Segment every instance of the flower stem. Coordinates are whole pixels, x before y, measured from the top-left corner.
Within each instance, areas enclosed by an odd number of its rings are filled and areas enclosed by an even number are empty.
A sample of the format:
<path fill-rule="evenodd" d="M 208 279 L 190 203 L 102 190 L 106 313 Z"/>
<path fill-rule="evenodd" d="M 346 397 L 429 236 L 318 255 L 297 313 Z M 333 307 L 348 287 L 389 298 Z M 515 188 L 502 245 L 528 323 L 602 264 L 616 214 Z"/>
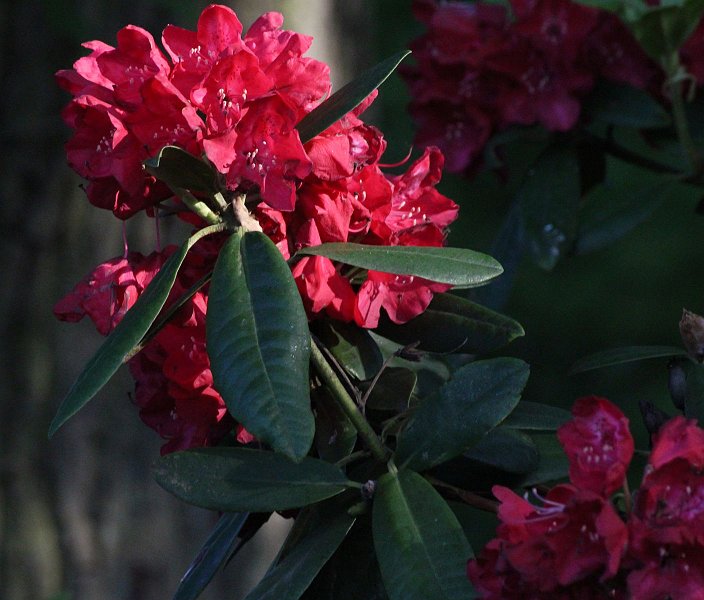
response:
<path fill-rule="evenodd" d="M 384 447 L 376 434 L 364 417 L 328 362 L 313 339 L 311 343 L 311 359 L 318 373 L 343 411 L 349 419 L 376 459 L 386 463 L 390 452 Z"/>
<path fill-rule="evenodd" d="M 702 156 L 692 138 L 685 110 L 685 87 L 691 78 L 684 70 L 679 61 L 678 53 L 674 52 L 665 66 L 668 77 L 667 84 L 671 102 L 673 119 L 678 139 L 686 156 L 690 169 L 690 177 L 697 178 L 702 172 L 703 165 Z"/>

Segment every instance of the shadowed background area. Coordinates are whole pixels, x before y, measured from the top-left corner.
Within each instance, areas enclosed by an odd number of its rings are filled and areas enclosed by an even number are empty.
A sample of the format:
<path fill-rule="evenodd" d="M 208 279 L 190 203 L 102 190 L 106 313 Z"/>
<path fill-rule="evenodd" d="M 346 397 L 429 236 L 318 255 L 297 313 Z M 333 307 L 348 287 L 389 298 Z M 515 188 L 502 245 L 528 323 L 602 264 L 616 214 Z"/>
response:
<path fill-rule="evenodd" d="M 96 38 L 114 44 L 116 30 L 131 22 L 159 35 L 167 22 L 194 29 L 198 14 L 209 2 L 147 0 L 131 5 L 100 0 L 11 1 L 0 2 L 0 51 L 2 159 L 0 163 L 0 265 L 3 276 L 1 306 L 0 415 L 0 598 L 11 600 L 155 600 L 169 597 L 216 520 L 213 514 L 183 505 L 158 487 L 151 478 L 150 465 L 158 455 L 161 439 L 141 423 L 129 399 L 131 381 L 125 370 L 49 442 L 45 433 L 62 396 L 102 340 L 90 323 L 63 325 L 52 317 L 51 306 L 98 263 L 122 253 L 122 228 L 113 215 L 90 206 L 65 160 L 63 145 L 70 136 L 58 114 L 69 98 L 53 82 L 54 71 L 69 67 L 83 53 L 79 43 Z M 677 324 L 682 306 L 704 313 L 702 290 L 704 218 L 693 214 L 698 198 L 685 196 L 661 208 L 650 221 L 604 252 L 565 261 L 549 274 L 525 264 L 505 312 L 523 323 L 528 336 L 503 352 L 526 359 L 533 369 L 526 395 L 532 400 L 569 406 L 579 394 L 596 393 L 610 396 L 635 418 L 640 397 L 667 407 L 665 365 L 648 363 L 567 379 L 566 370 L 573 361 L 587 353 L 612 346 L 636 344 L 678 344 Z M 285 14 L 285 26 L 316 37 L 310 54 L 331 64 L 334 88 L 406 45 L 421 29 L 413 20 L 408 0 L 347 1 L 339 0 L 242 1 L 230 3 L 246 27 L 262 12 L 275 9 Z M 463 207 L 450 242 L 486 252 L 509 203 L 509 194 L 487 173 L 471 184 L 448 176 L 439 188 Z M 286 525 L 280 520 L 244 551 L 251 563 L 232 562 L 203 595 L 207 599 L 243 597 L 277 551 L 276 540 Z M 396 75 L 385 84 L 369 120 L 383 128 L 390 145 L 385 161 L 392 163 L 405 157 L 412 139 L 412 124 L 404 109 L 408 94 Z M 148 253 L 156 243 L 153 222 L 135 217 L 125 226 L 131 248 Z"/>

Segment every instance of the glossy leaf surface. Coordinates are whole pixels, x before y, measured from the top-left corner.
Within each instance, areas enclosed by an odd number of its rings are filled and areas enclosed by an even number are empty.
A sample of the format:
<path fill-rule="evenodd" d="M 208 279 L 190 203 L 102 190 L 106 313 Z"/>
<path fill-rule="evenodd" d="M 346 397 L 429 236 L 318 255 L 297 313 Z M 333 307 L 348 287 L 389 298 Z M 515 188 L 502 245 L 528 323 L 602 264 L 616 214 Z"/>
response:
<path fill-rule="evenodd" d="M 268 451 L 229 447 L 194 449 L 170 454 L 161 458 L 155 468 L 155 476 L 159 485 L 187 503 L 214 510 L 231 511 L 263 512 L 301 507 L 338 494 L 348 488 L 348 480 L 344 473 L 333 464 L 307 456 L 299 462 L 294 462 L 282 455 Z"/>
<path fill-rule="evenodd" d="M 395 474 L 388 473 L 379 479 L 373 506 L 373 530 L 374 544 L 386 590 L 391 600 L 466 600 L 475 596 L 465 572 L 467 560 L 472 556 L 472 551 L 454 514 L 445 501 L 425 479 L 415 472 L 402 470 Z"/>
<path fill-rule="evenodd" d="M 196 600 L 219 569 L 226 563 L 228 558 L 238 542 L 238 534 L 248 517 L 250 513 L 234 513 L 228 512 L 221 516 L 207 540 L 181 580 L 173 600 Z"/>
<path fill-rule="evenodd" d="M 308 530 L 308 534 L 296 543 L 280 562 L 273 566 L 259 583 L 247 596 L 245 600 L 298 600 L 343 541 L 355 520 L 344 511 L 325 515 L 317 521 L 314 528 Z"/>
<path fill-rule="evenodd" d="M 399 437 L 395 457 L 396 463 L 417 470 L 427 469 L 460 454 L 481 440 L 486 433 L 501 422 L 516 406 L 529 375 L 529 367 L 525 362 L 512 358 L 497 358 L 471 363 L 457 370 L 449 381 L 434 394 L 424 399 Z"/>
<path fill-rule="evenodd" d="M 516 338 L 525 335 L 522 326 L 516 321 L 481 305 L 452 294 L 435 294 L 428 308 L 422 313 L 410 321 L 402 325 L 393 324 L 387 317 L 382 318 L 376 332 L 400 344 L 408 344 L 419 341 L 419 349 L 431 352 L 444 353 L 456 352 L 474 354 L 486 353 L 504 346 Z"/>
<path fill-rule="evenodd" d="M 328 243 L 317 246 L 304 248 L 298 251 L 297 255 L 320 255 L 350 265 L 376 271 L 422 277 L 431 281 L 449 284 L 458 287 L 472 287 L 481 285 L 501 274 L 503 270 L 500 264 L 490 256 L 467 249 L 440 247 L 408 246 L 376 246 L 351 243 Z"/>
<path fill-rule="evenodd" d="M 358 78 L 347 84 L 323 102 L 301 120 L 296 127 L 302 142 L 305 143 L 326 129 L 359 105 L 370 94 L 383 83 L 405 57 L 411 53 L 408 49 L 397 53 L 368 70 Z"/>
<path fill-rule="evenodd" d="M 663 358 L 681 356 L 686 356 L 686 352 L 681 348 L 666 346 L 629 346 L 609 349 L 592 354 L 581 359 L 574 363 L 569 372 L 571 375 L 579 373 L 626 363 L 659 358 Z"/>
<path fill-rule="evenodd" d="M 207 345 L 215 387 L 221 394 L 230 412 L 253 435 L 276 450 L 297 461 L 306 455 L 312 443 L 314 430 L 314 420 L 310 405 L 308 374 L 310 350 L 310 337 L 306 315 L 299 294 L 288 266 L 271 240 L 259 232 L 240 233 L 235 232 L 220 252 L 211 281 L 207 317 Z"/>

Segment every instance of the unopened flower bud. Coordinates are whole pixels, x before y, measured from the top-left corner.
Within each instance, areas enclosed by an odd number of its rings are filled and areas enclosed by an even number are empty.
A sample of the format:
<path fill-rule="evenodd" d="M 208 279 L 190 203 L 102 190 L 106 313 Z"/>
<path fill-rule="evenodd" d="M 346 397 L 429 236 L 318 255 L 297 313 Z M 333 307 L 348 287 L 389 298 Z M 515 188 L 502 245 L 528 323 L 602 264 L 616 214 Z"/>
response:
<path fill-rule="evenodd" d="M 658 432 L 661 426 L 670 419 L 669 415 L 656 407 L 649 401 L 642 399 L 639 402 L 639 407 L 646 429 L 651 436 Z"/>
<path fill-rule="evenodd" d="M 364 499 L 368 501 L 372 499 L 376 491 L 377 483 L 375 480 L 369 480 L 363 484 L 361 490 L 361 494 Z"/>
<path fill-rule="evenodd" d="M 674 358 L 668 364 L 669 377 L 668 380 L 668 389 L 673 403 L 678 410 L 683 411 L 685 407 L 686 394 L 687 390 L 687 376 L 683 362 L 689 362 L 688 359 Z"/>
<path fill-rule="evenodd" d="M 396 356 L 403 359 L 414 362 L 419 362 L 422 358 L 423 352 L 417 349 L 420 343 L 421 342 L 417 341 L 400 348 L 393 354 Z"/>
<path fill-rule="evenodd" d="M 690 356 L 695 360 L 700 363 L 704 361 L 704 317 L 696 314 L 683 308 L 683 313 L 679 326 L 680 332 L 684 346 Z"/>

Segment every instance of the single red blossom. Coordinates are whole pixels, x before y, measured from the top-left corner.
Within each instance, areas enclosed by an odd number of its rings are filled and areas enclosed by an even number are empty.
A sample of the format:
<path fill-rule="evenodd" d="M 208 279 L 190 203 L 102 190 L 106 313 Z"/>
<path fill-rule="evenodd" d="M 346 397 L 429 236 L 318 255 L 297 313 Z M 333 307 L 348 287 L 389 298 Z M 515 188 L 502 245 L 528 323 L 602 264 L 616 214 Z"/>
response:
<path fill-rule="evenodd" d="M 104 53 L 115 48 L 100 41 L 90 41 L 81 45 L 92 51 L 90 55 L 78 59 L 73 65 L 73 69 L 60 70 L 56 74 L 56 80 L 59 85 L 74 96 L 90 95 L 106 102 L 111 102 L 114 98 L 112 87 L 112 82 L 101 73 L 97 60 Z"/>
<path fill-rule="evenodd" d="M 596 27 L 585 40 L 582 46 L 579 61 L 584 64 L 593 72 L 606 79 L 649 91 L 657 96 L 661 93 L 663 74 L 660 68 L 645 52 L 618 16 L 612 13 L 600 12 Z"/>
<path fill-rule="evenodd" d="M 608 501 L 588 490 L 582 490 L 570 485 L 559 485 L 552 489 L 542 501 L 542 506 L 534 506 L 505 487 L 495 486 L 492 491 L 500 501 L 499 518 L 502 522 L 496 532 L 501 543 L 501 553 L 509 565 L 518 572 L 524 582 L 539 591 L 545 592 L 576 583 L 594 575 L 604 582 L 615 576 L 619 569 L 628 538 L 626 526 Z"/>
<path fill-rule="evenodd" d="M 224 164 L 227 183 L 233 189 L 241 186 L 246 189 L 248 184 L 259 186 L 262 200 L 273 208 L 286 211 L 293 210 L 296 200 L 296 189 L 298 182 L 306 177 L 311 171 L 312 165 L 302 146 L 298 133 L 294 128 L 293 115 L 278 98 L 274 97 L 253 102 L 239 123 L 232 161 L 229 165 Z M 209 157 L 217 163 L 213 153 L 215 140 L 205 140 L 204 147 Z"/>
<path fill-rule="evenodd" d="M 483 600 L 627 600 L 626 584 L 618 578 L 601 581 L 596 576 L 591 576 L 577 582 L 564 586 L 559 586 L 549 591 L 541 591 L 531 582 L 524 580 L 520 572 L 514 569 L 506 559 L 502 551 L 502 540 L 493 538 L 482 550 L 477 557 L 467 562 L 467 577 L 472 582 L 474 589 Z"/>
<path fill-rule="evenodd" d="M 634 452 L 634 442 L 628 427 L 628 420 L 616 406 L 605 398 L 590 396 L 578 399 L 572 409 L 573 419 L 559 428 L 557 436 L 568 458 L 570 466 L 569 473 L 571 482 L 580 489 L 590 490 L 605 497 L 609 496 L 623 485 L 627 469 Z"/>
<path fill-rule="evenodd" d="M 115 328 L 135 302 L 148 283 L 158 271 L 168 254 L 174 251 L 171 247 L 165 254 L 153 253 L 146 257 L 139 253 L 133 252 L 124 257 L 112 259 L 100 265 L 77 284 L 71 292 L 54 305 L 54 314 L 60 321 L 77 322 L 87 315 L 93 322 L 100 334 L 106 335 Z"/>
<path fill-rule="evenodd" d="M 242 25 L 233 10 L 223 5 L 210 5 L 204 9 L 199 18 L 195 32 L 169 24 L 163 31 L 162 42 L 173 62 L 174 66 L 170 77 L 175 86 L 185 95 L 189 96 L 192 89 L 197 86 L 220 58 L 245 50 L 241 37 Z"/>
<path fill-rule="evenodd" d="M 411 105 L 410 111 L 418 126 L 417 143 L 423 146 L 437 146 L 443 153 L 446 158 L 446 167 L 449 172 L 460 173 L 469 168 L 480 156 L 493 131 L 493 121 L 485 111 L 470 104 L 459 106 L 454 103 L 436 101 L 425 104 Z"/>
<path fill-rule="evenodd" d="M 566 63 L 573 63 L 586 40 L 593 30 L 597 22 L 599 13 L 596 9 L 564 0 L 512 0 L 511 5 L 517 20 L 513 30 L 529 40 L 533 46 L 548 55 Z"/>
<path fill-rule="evenodd" d="M 323 132 L 307 142 L 304 147 L 313 165 L 313 173 L 317 178 L 327 181 L 331 181 L 349 177 L 353 175 L 364 167 L 378 162 L 386 147 L 386 143 L 381 132 L 377 128 L 364 124 L 359 116 L 373 101 L 377 95 L 376 89 L 358 106 Z"/>
<path fill-rule="evenodd" d="M 275 91 L 280 99 L 297 112 L 296 122 L 312 110 L 321 100 L 329 94 L 331 88 L 329 68 L 325 63 L 303 56 L 312 43 L 312 37 L 289 31 L 280 29 L 284 19 L 280 13 L 268 12 L 257 19 L 248 30 L 244 38 L 245 45 L 258 57 L 260 65 L 264 72 L 276 82 Z"/>
<path fill-rule="evenodd" d="M 176 145 L 189 151 L 196 155 L 200 155 L 200 142 L 202 137 L 203 123 L 196 111 L 170 82 L 158 79 L 151 79 L 143 85 L 141 92 L 143 101 L 139 108 L 125 117 L 125 122 L 134 136 L 140 143 L 146 157 L 156 156 L 162 148 L 168 145 Z"/>
<path fill-rule="evenodd" d="M 695 468 L 704 468 L 704 430 L 698 427 L 695 420 L 689 420 L 679 415 L 666 422 L 654 436 L 653 443 L 653 448 L 648 461 L 650 466 L 654 469 L 658 469 L 669 462 L 677 458 L 682 458 Z"/>
<path fill-rule="evenodd" d="M 491 68 L 511 79 L 513 85 L 498 99 L 497 106 L 503 126 L 511 124 L 531 125 L 537 123 L 552 131 L 567 131 L 576 125 L 581 109 L 580 96 L 590 90 L 594 82 L 594 76 L 586 70 L 564 64 L 541 53 L 523 40 L 519 40 L 505 52 L 494 56 L 490 62 Z"/>
<path fill-rule="evenodd" d="M 441 178 L 441 174 L 444 163 L 444 156 L 437 147 L 427 147 L 424 152 L 407 170 L 404 174 L 390 179 L 394 189 L 391 204 L 391 209 L 385 220 L 392 231 L 396 232 L 431 223 L 437 227 L 442 229 L 448 226 L 457 218 L 459 209 L 458 205 L 435 189 Z"/>
<path fill-rule="evenodd" d="M 171 68 L 169 63 L 159 49 L 150 33 L 141 28 L 129 24 L 117 33 L 117 47 L 113 49 L 102 52 L 96 59 L 100 71 L 105 78 L 112 82 L 116 100 L 119 105 L 129 109 L 135 107 L 142 103 L 141 92 L 142 85 L 149 79 L 156 77 L 167 79 Z"/>
<path fill-rule="evenodd" d="M 111 176 L 91 180 L 86 189 L 86 194 L 89 200 L 94 206 L 112 211 L 117 218 L 125 220 L 142 210 L 146 210 L 149 215 L 155 204 L 169 197 L 171 193 L 166 185 L 151 176 L 144 176 L 140 182 L 139 190 L 134 193 L 130 193 L 123 188 L 118 180 Z M 125 175 L 134 172 L 128 170 Z"/>
<path fill-rule="evenodd" d="M 663 548 L 670 546 L 704 545 L 704 472 L 683 458 L 677 458 L 656 469 L 648 471 L 636 496 L 633 513 L 629 522 L 632 549 L 637 557 L 643 559 L 656 558 Z"/>
<path fill-rule="evenodd" d="M 255 100 L 270 92 L 275 82 L 261 70 L 256 56 L 244 50 L 218 60 L 199 85 L 192 88 L 190 96 L 194 106 L 203 112 L 206 116 L 207 131 L 209 136 L 226 133 L 233 129 L 240 120 L 246 102 Z"/>
<path fill-rule="evenodd" d="M 701 566 L 701 547 L 689 547 L 686 552 L 680 551 L 679 555 L 671 556 L 667 554 L 641 568 L 631 571 L 628 577 L 629 598 L 641 600 L 704 600 L 704 570 Z"/>

